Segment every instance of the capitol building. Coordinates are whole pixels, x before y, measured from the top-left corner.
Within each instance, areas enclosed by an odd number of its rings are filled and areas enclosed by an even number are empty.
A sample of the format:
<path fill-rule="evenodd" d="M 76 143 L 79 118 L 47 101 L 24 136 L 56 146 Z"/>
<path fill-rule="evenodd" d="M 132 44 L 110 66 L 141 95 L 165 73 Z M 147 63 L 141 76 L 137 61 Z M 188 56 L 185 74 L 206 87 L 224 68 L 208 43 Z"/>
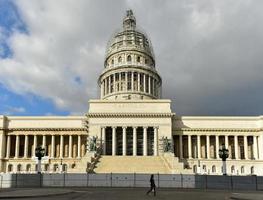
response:
<path fill-rule="evenodd" d="M 36 173 L 37 165 L 35 154 L 36 147 L 41 146 L 45 149 L 45 155 L 43 159 L 41 168 L 44 173 L 59 173 L 63 172 L 72 173 L 140 173 L 181 174 L 199 174 L 222 175 L 222 162 L 218 152 L 224 145 L 229 151 L 229 157 L 227 161 L 227 175 L 263 175 L 263 116 L 230 117 L 218 116 L 178 116 L 171 108 L 171 99 L 162 99 L 162 79 L 158 71 L 151 42 L 145 33 L 136 27 L 136 20 L 132 11 L 128 10 L 123 20 L 122 29 L 111 38 L 107 46 L 104 67 L 98 79 L 98 85 L 100 89 L 100 99 L 89 100 L 89 110 L 84 116 L 6 116 L 0 115 L 0 173 Z"/>

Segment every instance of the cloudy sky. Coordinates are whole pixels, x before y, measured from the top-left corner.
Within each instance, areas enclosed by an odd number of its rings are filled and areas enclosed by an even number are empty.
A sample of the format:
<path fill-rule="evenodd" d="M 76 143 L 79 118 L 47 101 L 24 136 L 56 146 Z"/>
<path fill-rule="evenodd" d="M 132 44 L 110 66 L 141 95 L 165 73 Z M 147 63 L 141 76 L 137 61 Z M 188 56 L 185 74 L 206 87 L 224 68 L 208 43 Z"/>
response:
<path fill-rule="evenodd" d="M 152 42 L 155 52 L 157 68 L 163 80 L 163 98 L 171 98 L 173 111 L 180 115 L 263 115 L 263 0 L 257 0 L 150 0 L 98 0 L 94 1 L 82 0 L 20 0 L 14 1 L 0 0 L 0 114 L 11 115 L 75 115 L 84 114 L 88 109 L 88 100 L 98 98 L 97 78 L 102 70 L 106 44 L 115 30 L 121 27 L 123 17 L 127 9 L 133 9 L 138 24 L 148 35 Z"/>

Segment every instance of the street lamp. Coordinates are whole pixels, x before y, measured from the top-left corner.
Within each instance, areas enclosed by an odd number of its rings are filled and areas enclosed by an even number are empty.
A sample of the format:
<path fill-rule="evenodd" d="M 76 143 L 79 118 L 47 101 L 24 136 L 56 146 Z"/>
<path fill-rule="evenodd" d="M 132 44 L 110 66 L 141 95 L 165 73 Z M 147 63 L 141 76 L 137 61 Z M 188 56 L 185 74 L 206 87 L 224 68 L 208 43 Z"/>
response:
<path fill-rule="evenodd" d="M 36 147 L 35 151 L 35 155 L 38 159 L 38 168 L 37 166 L 38 170 L 38 174 L 42 173 L 41 172 L 41 160 L 43 156 L 44 158 L 45 153 L 45 149 L 40 146 L 39 146 L 37 147 Z"/>
<path fill-rule="evenodd" d="M 229 156 L 229 151 L 230 150 L 226 149 L 225 144 L 222 144 L 221 148 L 219 150 L 219 156 L 222 160 L 223 164 L 223 175 L 226 175 L 227 173 L 226 164 L 226 160 Z"/>

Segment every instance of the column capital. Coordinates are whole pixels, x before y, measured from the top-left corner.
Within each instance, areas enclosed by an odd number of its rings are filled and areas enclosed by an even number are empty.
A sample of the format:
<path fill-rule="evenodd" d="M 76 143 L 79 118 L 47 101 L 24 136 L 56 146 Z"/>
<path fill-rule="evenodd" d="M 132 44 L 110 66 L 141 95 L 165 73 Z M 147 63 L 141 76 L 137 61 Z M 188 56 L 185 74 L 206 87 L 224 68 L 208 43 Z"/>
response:
<path fill-rule="evenodd" d="M 127 129 L 127 126 L 122 126 L 122 129 Z"/>
<path fill-rule="evenodd" d="M 131 127 L 134 129 L 135 129 L 139 128 L 136 126 Z"/>
<path fill-rule="evenodd" d="M 117 128 L 117 126 L 113 126 L 110 128 L 115 129 Z"/>

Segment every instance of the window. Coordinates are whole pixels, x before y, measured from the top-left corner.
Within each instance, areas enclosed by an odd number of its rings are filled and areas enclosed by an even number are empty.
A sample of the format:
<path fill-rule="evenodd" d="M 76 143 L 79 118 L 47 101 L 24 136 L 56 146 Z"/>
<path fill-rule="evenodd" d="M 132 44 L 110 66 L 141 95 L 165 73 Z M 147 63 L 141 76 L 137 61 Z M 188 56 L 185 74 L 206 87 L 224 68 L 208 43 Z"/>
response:
<path fill-rule="evenodd" d="M 131 57 L 132 56 L 128 55 L 127 60 L 127 62 L 131 62 Z"/>
<path fill-rule="evenodd" d="M 137 62 L 139 62 L 140 64 L 141 59 L 139 55 L 137 58 Z"/>
<path fill-rule="evenodd" d="M 145 59 L 145 64 L 148 64 L 148 59 Z"/>
<path fill-rule="evenodd" d="M 114 63 L 114 59 L 112 59 L 111 62 L 112 66 Z"/>
<path fill-rule="evenodd" d="M 122 58 L 121 55 L 118 59 L 118 63 L 121 63 L 122 62 Z"/>
<path fill-rule="evenodd" d="M 241 174 L 244 174 L 245 172 L 244 166 L 241 166 Z"/>
<path fill-rule="evenodd" d="M 212 173 L 216 173 L 216 166 L 214 164 L 212 167 Z"/>
<path fill-rule="evenodd" d="M 254 175 L 254 166 L 252 166 L 250 170 L 252 175 L 253 173 Z"/>
<path fill-rule="evenodd" d="M 30 172 L 31 170 L 31 165 L 29 164 L 27 164 L 26 169 L 27 172 Z"/>
<path fill-rule="evenodd" d="M 10 164 L 8 166 L 8 172 L 12 172 L 13 170 L 13 166 L 14 165 Z"/>
<path fill-rule="evenodd" d="M 195 164 L 193 167 L 193 173 L 197 173 L 197 166 Z"/>
<path fill-rule="evenodd" d="M 22 170 L 22 165 L 20 164 L 18 165 L 17 166 L 17 172 L 21 172 Z"/>
<path fill-rule="evenodd" d="M 235 172 L 235 166 L 231 166 L 231 173 L 234 174 Z"/>
<path fill-rule="evenodd" d="M 203 172 L 206 172 L 206 165 L 203 165 Z"/>

